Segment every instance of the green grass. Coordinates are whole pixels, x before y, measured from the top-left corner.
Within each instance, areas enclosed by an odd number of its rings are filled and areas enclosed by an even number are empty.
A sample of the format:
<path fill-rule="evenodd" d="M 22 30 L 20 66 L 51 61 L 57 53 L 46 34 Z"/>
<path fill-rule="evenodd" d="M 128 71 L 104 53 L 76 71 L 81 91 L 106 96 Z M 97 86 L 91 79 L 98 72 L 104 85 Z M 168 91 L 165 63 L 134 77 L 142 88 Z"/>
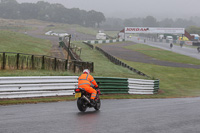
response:
<path fill-rule="evenodd" d="M 200 84 L 199 80 L 200 74 L 200 69 L 183 68 L 173 67 L 169 67 L 154 65 L 149 64 L 132 62 L 123 60 L 124 62 L 133 67 L 142 71 L 148 75 L 152 75 L 154 77 L 158 78 L 160 81 L 160 89 L 165 93 L 159 94 L 159 96 L 160 98 L 165 97 L 165 98 L 174 97 L 187 97 L 200 96 Z"/>
<path fill-rule="evenodd" d="M 6 25 L 8 26 L 0 26 L 0 29 L 3 30 L 18 31 L 16 32 L 23 31 L 27 31 L 29 29 L 24 26 L 12 26 Z"/>
<path fill-rule="evenodd" d="M 35 98 L 29 98 L 13 99 L 1 99 L 0 101 L 0 105 L 4 105 L 19 104 L 25 104 L 29 103 L 34 104 L 42 102 L 53 102 L 64 101 L 68 101 L 75 100 L 74 96 L 68 96 L 66 97 L 47 97 L 43 98 L 45 97 Z"/>
<path fill-rule="evenodd" d="M 75 26 L 76 31 L 82 33 L 86 34 L 95 35 L 98 33 L 98 29 L 90 28 L 83 27 L 78 25 L 79 26 Z"/>
<path fill-rule="evenodd" d="M 0 76 L 4 77 L 11 76 L 66 76 L 77 75 L 79 74 L 75 74 L 71 72 L 66 71 L 62 72 L 64 71 L 57 71 L 41 70 L 0 70 Z"/>
<path fill-rule="evenodd" d="M 134 78 L 141 78 L 143 79 L 147 77 L 141 76 L 131 71 L 126 68 L 124 68 L 118 65 L 116 65 L 108 60 L 105 56 L 95 49 L 93 49 L 93 50 L 86 45 L 81 42 L 73 42 L 73 45 L 75 45 L 82 48 L 81 54 L 81 58 L 82 60 L 87 61 L 94 62 L 94 71 L 96 71 L 92 74 L 95 76 L 114 77 Z M 79 52 L 76 53 L 79 54 Z"/>
<path fill-rule="evenodd" d="M 200 60 L 187 56 L 179 54 L 169 51 L 153 47 L 145 45 L 146 44 L 136 44 L 129 46 L 125 46 L 124 48 L 130 49 L 134 51 L 140 52 L 153 58 L 155 58 L 159 60 L 174 62 L 181 63 L 189 64 L 200 65 Z"/>
<path fill-rule="evenodd" d="M 2 30 L 0 32 L 0 52 L 13 52 L 20 53 L 35 54 L 44 55 L 48 55 L 51 49 L 52 45 L 50 41 L 46 40 L 39 39 L 31 37 L 27 35 L 15 32 L 10 31 L 6 31 Z"/>
<path fill-rule="evenodd" d="M 33 27 L 31 27 L 25 24 L 26 22 L 26 20 L 16 20 L 8 19 L 10 20 L 0 18 L 0 30 L 7 30 L 17 32 L 25 32 L 33 29 Z"/>

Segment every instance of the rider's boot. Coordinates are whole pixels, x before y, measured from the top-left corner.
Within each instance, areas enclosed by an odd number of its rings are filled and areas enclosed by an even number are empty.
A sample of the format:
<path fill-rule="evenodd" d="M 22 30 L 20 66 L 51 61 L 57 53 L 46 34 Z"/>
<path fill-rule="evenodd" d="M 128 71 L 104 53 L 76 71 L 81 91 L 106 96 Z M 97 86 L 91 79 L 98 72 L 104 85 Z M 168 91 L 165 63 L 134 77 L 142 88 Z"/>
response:
<path fill-rule="evenodd" d="M 95 103 L 94 99 L 90 99 L 90 103 L 92 107 L 93 105 L 93 108 L 96 104 L 96 101 Z"/>

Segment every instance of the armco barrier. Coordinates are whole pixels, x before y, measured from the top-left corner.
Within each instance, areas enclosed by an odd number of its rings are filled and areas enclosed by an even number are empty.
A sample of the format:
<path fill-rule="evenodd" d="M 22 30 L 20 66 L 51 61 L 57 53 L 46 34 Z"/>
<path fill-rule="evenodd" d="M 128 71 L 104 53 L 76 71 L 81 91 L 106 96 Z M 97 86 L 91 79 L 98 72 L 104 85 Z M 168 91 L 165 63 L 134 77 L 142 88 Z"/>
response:
<path fill-rule="evenodd" d="M 129 90 L 129 94 L 154 94 L 158 93 L 159 87 L 159 80 L 149 80 L 137 79 L 133 79 L 129 78 L 128 80 L 129 86 L 128 84 Z"/>
<path fill-rule="evenodd" d="M 83 43 L 87 45 L 93 49 L 95 48 L 102 53 L 106 56 L 109 60 L 117 65 L 119 65 L 125 67 L 134 72 L 140 75 L 145 76 L 150 78 L 151 77 L 138 70 L 130 66 L 119 60 L 113 56 L 106 52 L 102 49 L 99 47 L 97 46 L 95 47 L 91 44 L 95 44 L 91 41 L 84 41 Z M 117 40 L 118 41 L 125 41 L 121 39 L 122 40 Z M 116 42 L 117 41 L 115 40 L 112 42 Z M 108 39 L 109 43 L 110 43 L 110 42 Z"/>
<path fill-rule="evenodd" d="M 142 76 L 149 77 L 149 78 L 151 77 L 138 70 L 130 66 L 119 60 L 113 56 L 106 52 L 102 49 L 99 47 L 95 47 L 95 48 L 106 56 L 109 60 L 117 65 L 119 65 L 129 69 L 130 70 Z"/>
<path fill-rule="evenodd" d="M 72 95 L 77 84 L 77 76 L 35 76 L 31 77 L 0 77 L 0 98 L 14 98 L 33 97 L 52 96 L 68 95 Z"/>
<path fill-rule="evenodd" d="M 82 42 L 87 45 L 91 48 L 94 49 L 94 46 L 92 44 L 88 43 L 87 42 L 87 41 Z"/>
<path fill-rule="evenodd" d="M 107 77 L 109 78 L 101 77 L 95 77 L 96 82 L 98 83 L 102 94 L 120 93 L 127 93 L 128 95 L 128 89 L 129 91 L 128 84 L 128 79 L 126 78 L 115 78 L 109 77 L 111 78 Z"/>
<path fill-rule="evenodd" d="M 121 42 L 126 40 L 123 39 L 113 39 L 109 40 L 96 40 L 84 41 L 84 43 L 91 44 L 97 44 L 108 43 Z"/>
<path fill-rule="evenodd" d="M 60 96 L 73 95 L 74 91 L 74 90 L 77 86 L 78 82 L 78 76 L 33 76 L 31 77 L 0 77 L 0 97 L 1 99 L 6 98 L 16 98 L 37 97 L 56 96 Z M 99 85 L 102 94 L 111 94 L 115 93 L 120 94 L 153 94 L 157 93 L 159 88 L 159 81 L 157 80 L 153 80 L 131 79 L 124 78 L 100 77 L 95 77 L 95 79 Z"/>

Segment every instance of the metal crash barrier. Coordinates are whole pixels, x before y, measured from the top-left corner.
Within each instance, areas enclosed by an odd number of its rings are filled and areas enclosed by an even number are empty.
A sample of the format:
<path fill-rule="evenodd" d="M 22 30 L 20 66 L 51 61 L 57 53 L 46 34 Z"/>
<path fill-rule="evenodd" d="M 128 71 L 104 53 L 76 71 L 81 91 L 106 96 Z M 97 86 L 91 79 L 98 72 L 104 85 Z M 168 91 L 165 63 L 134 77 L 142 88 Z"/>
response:
<path fill-rule="evenodd" d="M 78 84 L 78 76 L 33 76 L 31 77 L 0 77 L 0 97 L 1 99 L 6 98 L 21 98 L 36 97 L 57 96 L 62 96 L 73 95 L 74 91 Z M 126 78 L 122 78 L 102 77 L 94 77 L 97 82 L 99 85 L 102 94 L 115 94 L 113 93 L 120 94 L 154 94 L 158 93 L 159 85 L 159 80 L 149 80 Z"/>

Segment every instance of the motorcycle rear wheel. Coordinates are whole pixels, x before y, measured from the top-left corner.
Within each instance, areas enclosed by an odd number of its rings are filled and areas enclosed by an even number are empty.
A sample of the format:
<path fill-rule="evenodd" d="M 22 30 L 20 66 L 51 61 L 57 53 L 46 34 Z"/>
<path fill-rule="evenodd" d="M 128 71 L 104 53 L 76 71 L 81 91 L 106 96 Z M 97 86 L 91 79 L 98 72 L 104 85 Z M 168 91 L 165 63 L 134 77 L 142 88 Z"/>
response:
<path fill-rule="evenodd" d="M 77 101 L 77 105 L 78 109 L 82 112 L 85 112 L 87 108 L 86 104 L 85 106 L 83 99 L 82 101 L 82 98 L 78 98 Z"/>

